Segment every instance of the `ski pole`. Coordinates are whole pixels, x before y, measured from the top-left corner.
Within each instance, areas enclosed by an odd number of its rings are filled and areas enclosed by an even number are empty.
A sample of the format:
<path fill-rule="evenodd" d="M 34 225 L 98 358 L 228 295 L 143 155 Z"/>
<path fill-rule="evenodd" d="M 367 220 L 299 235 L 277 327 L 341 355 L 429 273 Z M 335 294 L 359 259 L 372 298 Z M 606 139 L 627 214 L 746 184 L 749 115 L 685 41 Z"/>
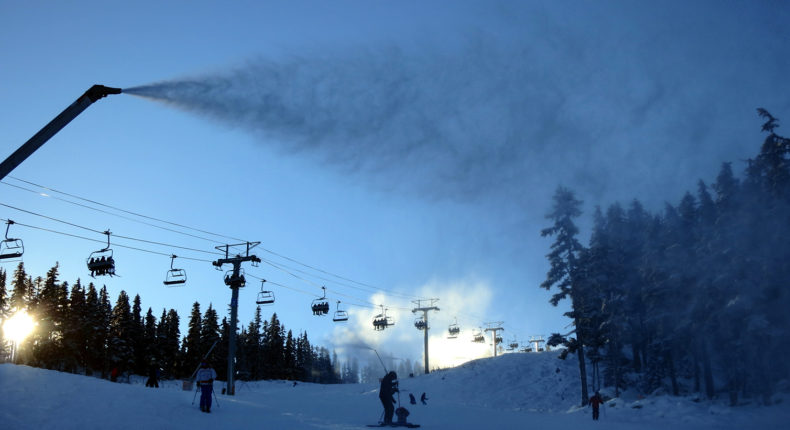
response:
<path fill-rule="evenodd" d="M 199 385 L 198 385 L 194 395 L 193 396 L 192 405 L 194 405 L 195 399 L 197 394 L 199 390 Z"/>
<path fill-rule="evenodd" d="M 213 386 L 213 382 L 212 384 L 212 393 L 214 396 L 215 402 L 218 408 L 219 407 L 220 407 L 218 400 L 218 399 L 215 392 Z"/>

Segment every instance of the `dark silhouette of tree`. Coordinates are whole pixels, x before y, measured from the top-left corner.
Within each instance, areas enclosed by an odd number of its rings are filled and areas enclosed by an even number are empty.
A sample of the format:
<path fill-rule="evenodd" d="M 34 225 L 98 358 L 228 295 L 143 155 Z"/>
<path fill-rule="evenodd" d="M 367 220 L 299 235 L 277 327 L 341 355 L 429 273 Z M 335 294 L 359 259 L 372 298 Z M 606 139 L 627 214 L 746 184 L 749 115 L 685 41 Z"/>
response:
<path fill-rule="evenodd" d="M 200 304 L 194 301 L 188 323 L 188 331 L 182 346 L 182 364 L 184 371 L 188 371 L 197 367 L 204 352 L 201 348 L 202 342 L 201 334 L 202 328 L 202 317 L 200 309 Z"/>
<path fill-rule="evenodd" d="M 112 310 L 110 318 L 108 343 L 107 344 L 109 364 L 117 368 L 122 372 L 130 372 L 134 370 L 134 353 L 132 336 L 134 329 L 134 324 L 128 294 L 122 290 L 119 294 L 115 306 Z"/>
<path fill-rule="evenodd" d="M 555 286 L 559 291 L 550 300 L 551 304 L 555 306 L 563 299 L 570 296 L 572 304 L 571 316 L 576 326 L 576 339 L 578 343 L 577 353 L 579 361 L 581 388 L 582 406 L 586 405 L 588 401 L 586 366 L 584 355 L 584 345 L 583 332 L 580 328 L 582 324 L 582 316 L 579 311 L 583 307 L 581 292 L 577 291 L 581 280 L 578 265 L 579 254 L 583 248 L 577 239 L 578 229 L 573 220 L 581 215 L 581 201 L 577 200 L 573 192 L 563 187 L 558 187 L 554 194 L 552 210 L 545 217 L 553 221 L 553 226 L 541 230 L 541 236 L 555 236 L 555 241 L 551 246 L 551 251 L 547 256 L 551 266 L 546 279 L 540 286 L 548 290 Z"/>
<path fill-rule="evenodd" d="M 742 180 L 735 177 L 731 163 L 724 163 L 710 188 L 700 180 L 695 194 L 685 193 L 676 206 L 666 204 L 662 213 L 650 214 L 635 200 L 626 214 L 615 203 L 604 213 L 596 209 L 589 249 L 568 240 L 577 232 L 567 220 L 576 212 L 567 193 L 555 195 L 554 211 L 550 215 L 556 224 L 542 234 L 558 236 L 548 257 L 552 265 L 543 288 L 557 286 L 559 290 L 552 298 L 552 304 L 570 295 L 573 309 L 567 315 L 574 320 L 576 339 L 554 334 L 546 344 L 567 346 L 563 354 L 587 350 L 593 366 L 593 383 L 599 380 L 598 365 L 603 365 L 604 384 L 616 387 L 629 386 L 648 392 L 662 389 L 676 395 L 690 391 L 701 392 L 710 399 L 725 393 L 735 406 L 746 396 L 770 405 L 776 387 L 790 369 L 788 362 L 774 358 L 786 356 L 790 339 L 790 294 L 785 284 L 790 275 L 790 245 L 786 242 L 790 234 L 790 169 L 787 158 L 790 142 L 777 134 L 778 120 L 762 108 L 758 113 L 766 120 L 762 130 L 768 133 L 757 157 L 748 161 Z M 634 373 L 623 379 L 624 372 Z"/>

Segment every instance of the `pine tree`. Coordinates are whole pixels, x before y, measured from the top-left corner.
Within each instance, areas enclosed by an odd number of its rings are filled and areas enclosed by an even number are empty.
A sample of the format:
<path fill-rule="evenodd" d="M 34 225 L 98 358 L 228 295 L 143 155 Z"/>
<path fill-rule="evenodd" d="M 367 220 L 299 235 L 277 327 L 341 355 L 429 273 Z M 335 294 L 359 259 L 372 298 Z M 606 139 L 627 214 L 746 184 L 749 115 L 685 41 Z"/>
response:
<path fill-rule="evenodd" d="M 215 357 L 214 368 L 218 375 L 218 379 L 223 380 L 227 380 L 228 367 L 227 366 L 227 359 L 229 352 L 229 347 L 230 325 L 226 317 L 223 317 L 220 327 L 220 339 L 212 355 Z"/>
<path fill-rule="evenodd" d="M 11 282 L 12 292 L 10 299 L 10 305 L 13 313 L 17 310 L 28 310 L 30 303 L 32 284 L 25 271 L 23 262 L 19 262 L 15 271 L 12 283 Z"/>
<path fill-rule="evenodd" d="M 584 352 L 584 340 L 581 333 L 578 329 L 581 324 L 579 311 L 583 306 L 573 287 L 579 282 L 578 275 L 578 258 L 583 246 L 577 241 L 578 229 L 574 223 L 573 219 L 581 215 L 581 201 L 577 200 L 573 192 L 563 187 L 558 187 L 553 198 L 553 210 L 545 217 L 554 221 L 554 225 L 541 231 L 541 236 L 556 236 L 556 241 L 551 245 L 552 250 L 547 256 L 551 266 L 546 279 L 540 286 L 548 290 L 555 286 L 560 290 L 549 301 L 555 306 L 563 299 L 570 295 L 574 316 L 574 321 L 577 328 L 576 336 L 579 345 L 577 352 L 579 361 L 582 403 L 583 407 L 588 403 L 587 380 Z"/>
<path fill-rule="evenodd" d="M 261 308 L 257 306 L 253 321 L 250 322 L 245 332 L 244 342 L 238 342 L 244 347 L 243 355 L 247 370 L 249 379 L 256 380 L 269 377 L 271 379 L 272 374 L 267 374 L 266 369 L 273 369 L 273 363 L 266 363 L 263 356 L 262 323 Z"/>
<path fill-rule="evenodd" d="M 270 378 L 276 379 L 280 379 L 284 377 L 283 373 L 284 349 L 284 332 L 276 313 L 274 312 L 266 329 L 266 335 L 264 341 L 264 366 L 272 371 Z"/>
<path fill-rule="evenodd" d="M 313 365 L 312 360 L 312 347 L 308 339 L 306 332 L 302 332 L 297 339 L 296 344 L 296 374 L 295 376 L 297 380 L 306 381 L 311 381 L 311 373 Z"/>
<path fill-rule="evenodd" d="M 134 329 L 134 324 L 128 294 L 122 290 L 119 294 L 116 304 L 111 313 L 109 328 L 108 347 L 108 358 L 112 366 L 117 367 L 121 372 L 132 371 L 134 368 L 134 359 L 133 340 L 132 336 Z"/>
<path fill-rule="evenodd" d="M 7 275 L 6 271 L 0 268 L 0 318 L 4 318 L 8 310 L 8 300 L 6 282 Z"/>
<path fill-rule="evenodd" d="M 157 331 L 157 320 L 153 313 L 151 308 L 149 307 L 145 317 L 143 336 L 143 342 L 145 346 L 145 361 L 150 364 L 153 364 L 155 367 L 160 368 L 160 364 L 161 358 L 159 354 Z"/>
<path fill-rule="evenodd" d="M 33 356 L 35 365 L 52 369 L 58 368 L 60 343 L 62 336 L 62 321 L 60 321 L 58 309 L 59 301 L 58 263 L 48 271 L 42 288 L 37 298 L 38 329 L 32 335 L 34 345 Z"/>
<path fill-rule="evenodd" d="M 216 311 L 210 303 L 204 314 L 201 325 L 201 343 L 200 348 L 201 354 L 206 354 L 214 346 L 212 353 L 208 358 L 213 368 L 217 369 L 217 364 L 223 357 L 217 354 L 217 345 L 213 345 L 220 340 L 220 328 L 218 322 L 218 316 Z"/>
<path fill-rule="evenodd" d="M 87 329 L 89 313 L 86 295 L 79 279 L 77 279 L 70 292 L 69 303 L 64 326 L 64 344 L 66 363 L 66 370 L 72 372 L 86 371 L 88 366 L 88 329 Z"/>
<path fill-rule="evenodd" d="M 5 321 L 9 314 L 9 299 L 7 295 L 6 279 L 7 277 L 6 271 L 0 268 L 0 320 Z M 7 349 L 2 325 L 0 325 L 0 357 L 5 357 Z"/>
<path fill-rule="evenodd" d="M 139 375 L 146 375 L 150 364 L 147 359 L 147 349 L 144 338 L 144 321 L 142 315 L 142 307 L 140 295 L 136 294 L 133 301 L 131 316 L 131 328 L 130 335 L 133 352 L 134 372 Z"/>
<path fill-rule="evenodd" d="M 284 356 L 284 362 L 283 366 L 285 370 L 284 378 L 290 380 L 296 379 L 297 372 L 296 345 L 296 341 L 291 330 L 288 330 L 285 343 Z"/>
<path fill-rule="evenodd" d="M 103 325 L 102 311 L 98 293 L 93 283 L 89 283 L 86 295 L 86 306 L 87 310 L 86 321 L 87 340 L 88 346 L 86 360 L 88 364 L 86 370 L 86 374 L 90 375 L 95 370 L 101 371 L 104 377 L 103 368 L 104 349 L 106 342 L 106 333 L 107 327 Z"/>
<path fill-rule="evenodd" d="M 176 378 L 182 376 L 179 372 L 178 364 L 180 348 L 180 331 L 179 327 L 180 319 L 177 313 L 173 308 L 168 311 L 163 311 L 157 331 L 157 336 L 159 340 L 160 355 L 162 360 L 162 368 L 167 375 L 172 378 Z"/>
<path fill-rule="evenodd" d="M 203 354 L 200 347 L 202 342 L 201 338 L 202 322 L 202 317 L 200 309 L 200 304 L 194 301 L 188 324 L 188 331 L 186 336 L 182 345 L 183 352 L 182 356 L 183 362 L 182 366 L 185 370 L 196 368 L 199 364 Z"/>

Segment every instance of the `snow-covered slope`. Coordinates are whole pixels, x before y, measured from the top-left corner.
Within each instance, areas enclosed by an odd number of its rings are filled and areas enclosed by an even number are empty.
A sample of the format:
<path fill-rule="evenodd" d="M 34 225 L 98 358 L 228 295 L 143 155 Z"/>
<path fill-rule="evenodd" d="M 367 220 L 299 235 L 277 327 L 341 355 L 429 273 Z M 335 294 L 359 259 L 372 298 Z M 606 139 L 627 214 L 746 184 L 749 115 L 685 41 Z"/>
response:
<path fill-rule="evenodd" d="M 8 364 L 0 364 L 0 429 L 193 429 L 198 428 L 235 429 L 361 429 L 366 424 L 378 422 L 382 409 L 377 396 L 378 387 L 371 385 L 324 385 L 271 381 L 238 384 L 235 397 L 218 394 L 219 405 L 214 407 L 211 414 L 203 414 L 191 403 L 195 393 L 182 391 L 179 381 L 165 381 L 160 389 L 144 388 L 144 378 L 132 378 L 131 384 L 115 383 L 100 379 Z M 676 430 L 709 428 L 722 429 L 782 429 L 790 419 L 790 402 L 771 407 L 749 406 L 734 408 L 684 398 L 662 397 L 632 401 L 614 400 L 602 412 L 600 423 L 592 423 L 589 409 L 576 409 L 579 399 L 574 360 L 558 360 L 555 353 L 513 354 L 470 362 L 460 367 L 413 378 L 401 378 L 401 400 L 411 413 L 409 420 L 433 429 L 533 428 L 572 429 L 587 428 L 592 425 L 613 429 L 671 429 Z M 427 406 L 420 404 L 419 399 L 424 391 L 428 396 Z M 408 403 L 409 392 L 418 399 L 416 406 Z M 216 389 L 219 394 L 223 385 L 217 381 Z"/>

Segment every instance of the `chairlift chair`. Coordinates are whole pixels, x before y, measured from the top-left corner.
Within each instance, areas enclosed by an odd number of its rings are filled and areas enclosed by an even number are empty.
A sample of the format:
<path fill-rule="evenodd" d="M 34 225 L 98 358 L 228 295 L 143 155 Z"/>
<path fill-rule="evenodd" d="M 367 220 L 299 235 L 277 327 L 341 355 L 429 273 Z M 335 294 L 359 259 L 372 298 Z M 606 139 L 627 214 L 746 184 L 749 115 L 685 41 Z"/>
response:
<path fill-rule="evenodd" d="M 232 288 L 235 286 L 242 287 L 246 286 L 246 280 L 244 274 L 244 270 L 240 267 L 238 275 L 234 275 L 234 270 L 228 270 L 225 275 L 224 280 L 225 284 Z"/>
<path fill-rule="evenodd" d="M 261 304 L 266 305 L 273 304 L 275 301 L 275 297 L 273 291 L 267 290 L 264 289 L 264 283 L 267 281 L 263 278 L 261 284 L 261 289 L 257 296 L 256 304 L 261 305 Z"/>
<path fill-rule="evenodd" d="M 455 319 L 455 322 L 448 327 L 448 331 L 449 335 L 448 334 L 448 339 L 453 339 L 457 338 L 460 332 L 460 328 L 457 323 L 457 319 Z"/>
<path fill-rule="evenodd" d="M 394 325 L 394 322 L 386 314 L 387 309 L 380 305 L 382 309 L 381 313 L 374 317 L 373 326 L 374 324 L 374 330 L 379 331 L 383 330 L 390 326 Z"/>
<path fill-rule="evenodd" d="M 8 237 L 9 226 L 15 223 L 10 219 L 6 221 L 7 227 L 5 236 L 5 240 L 0 242 L 0 260 L 20 258 L 24 252 L 24 247 L 21 239 L 11 238 Z"/>
<path fill-rule="evenodd" d="M 481 330 L 476 330 L 473 334 L 473 342 L 478 343 L 483 343 L 485 342 L 485 338 Z"/>
<path fill-rule="evenodd" d="M 337 305 L 336 310 L 333 317 L 333 321 L 336 322 L 343 322 L 348 321 L 348 312 L 339 308 L 340 301 L 337 301 Z"/>
<path fill-rule="evenodd" d="M 92 277 L 99 275 L 108 275 L 112 276 L 115 275 L 115 262 L 113 256 L 113 251 L 110 247 L 110 238 L 111 232 L 108 230 L 102 233 L 107 234 L 107 247 L 91 253 L 86 261 Z"/>
<path fill-rule="evenodd" d="M 420 330 L 425 330 L 427 327 L 427 325 L 424 319 L 425 318 L 419 317 L 421 318 L 416 319 L 414 324 L 417 329 Z"/>
<path fill-rule="evenodd" d="M 186 281 L 186 272 L 182 269 L 177 269 L 173 267 L 174 259 L 178 257 L 175 255 L 171 255 L 171 269 L 166 273 L 166 278 L 163 282 L 164 285 L 169 286 L 183 285 Z"/>
<path fill-rule="evenodd" d="M 508 347 L 508 351 L 515 351 L 519 346 L 518 342 L 515 339 L 510 342 Z"/>
<path fill-rule="evenodd" d="M 313 315 L 318 316 L 322 316 L 328 314 L 329 310 L 329 305 L 327 300 L 326 302 L 326 290 L 325 286 L 322 286 L 323 293 L 321 298 L 314 299 L 311 303 L 311 308 Z"/>

